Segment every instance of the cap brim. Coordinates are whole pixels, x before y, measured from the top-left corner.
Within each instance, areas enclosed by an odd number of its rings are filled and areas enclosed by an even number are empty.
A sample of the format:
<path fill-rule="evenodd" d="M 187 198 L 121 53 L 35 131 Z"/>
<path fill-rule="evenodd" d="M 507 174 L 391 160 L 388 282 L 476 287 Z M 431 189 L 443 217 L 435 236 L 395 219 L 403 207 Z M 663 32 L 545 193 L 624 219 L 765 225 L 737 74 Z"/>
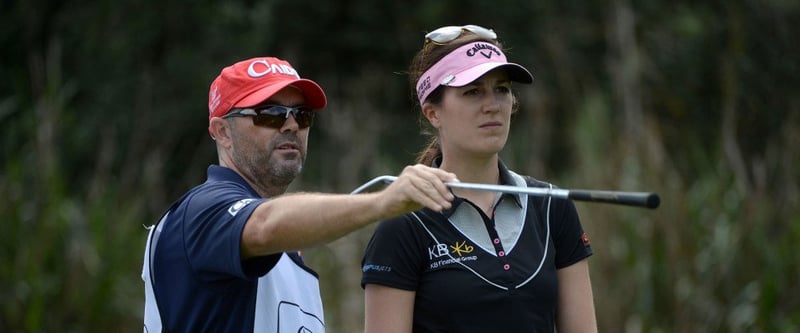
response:
<path fill-rule="evenodd" d="M 249 107 L 257 105 L 268 99 L 281 90 L 289 86 L 293 86 L 301 90 L 306 100 L 306 105 L 314 110 L 321 110 L 327 105 L 326 97 L 321 87 L 313 81 L 305 79 L 299 79 L 295 80 L 288 80 L 283 82 L 271 84 L 257 90 L 234 104 L 232 107 L 235 108 Z"/>
<path fill-rule="evenodd" d="M 474 81 L 493 69 L 502 68 L 506 70 L 511 81 L 529 84 L 533 82 L 533 77 L 531 73 L 521 65 L 514 63 L 507 63 L 487 62 L 489 63 L 484 63 L 456 74 L 454 79 L 450 82 L 442 85 L 453 87 L 462 87 Z"/>

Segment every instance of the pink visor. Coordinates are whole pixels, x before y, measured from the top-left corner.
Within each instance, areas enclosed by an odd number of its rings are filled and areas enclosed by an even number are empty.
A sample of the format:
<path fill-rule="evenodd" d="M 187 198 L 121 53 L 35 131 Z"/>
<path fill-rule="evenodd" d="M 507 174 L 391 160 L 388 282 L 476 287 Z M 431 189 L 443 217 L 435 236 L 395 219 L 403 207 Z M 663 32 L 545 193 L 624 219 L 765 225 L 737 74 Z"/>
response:
<path fill-rule="evenodd" d="M 511 81 L 530 84 L 534 81 L 531 73 L 521 65 L 508 62 L 506 57 L 501 50 L 492 44 L 485 42 L 474 42 L 460 47 L 447 55 L 435 64 L 422 75 L 418 81 L 416 87 L 420 105 L 422 105 L 432 91 L 439 86 L 460 87 L 467 85 L 493 69 L 501 67 L 505 68 Z"/>

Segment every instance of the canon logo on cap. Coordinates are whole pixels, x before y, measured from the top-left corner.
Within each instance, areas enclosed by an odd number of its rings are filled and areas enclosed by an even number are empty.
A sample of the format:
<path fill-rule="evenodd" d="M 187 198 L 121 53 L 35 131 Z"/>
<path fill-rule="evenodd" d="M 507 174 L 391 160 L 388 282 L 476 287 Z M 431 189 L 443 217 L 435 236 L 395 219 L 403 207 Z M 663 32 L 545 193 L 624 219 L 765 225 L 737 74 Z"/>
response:
<path fill-rule="evenodd" d="M 279 73 L 293 76 L 299 79 L 300 77 L 296 70 L 288 64 L 271 64 L 262 58 L 261 60 L 256 60 L 250 63 L 247 70 L 248 75 L 253 78 L 258 78 L 271 73 Z M 263 66 L 255 66 L 260 63 Z"/>

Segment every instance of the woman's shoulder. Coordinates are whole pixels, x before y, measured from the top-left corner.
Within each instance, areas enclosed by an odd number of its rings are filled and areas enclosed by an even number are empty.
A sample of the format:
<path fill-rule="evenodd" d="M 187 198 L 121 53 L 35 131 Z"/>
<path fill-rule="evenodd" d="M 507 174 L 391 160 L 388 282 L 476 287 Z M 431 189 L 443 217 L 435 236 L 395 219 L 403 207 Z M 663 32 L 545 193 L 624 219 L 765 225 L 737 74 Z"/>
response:
<path fill-rule="evenodd" d="M 424 209 L 408 213 L 379 222 L 376 228 L 376 232 L 389 233 L 411 233 L 419 231 L 422 224 L 433 222 L 430 212 L 428 212 Z"/>
<path fill-rule="evenodd" d="M 514 185 L 520 186 L 523 182 L 529 187 L 546 187 L 559 188 L 551 183 L 540 180 L 528 175 L 519 174 L 513 171 L 509 170 L 508 171 L 511 176 L 513 180 L 519 184 Z"/>

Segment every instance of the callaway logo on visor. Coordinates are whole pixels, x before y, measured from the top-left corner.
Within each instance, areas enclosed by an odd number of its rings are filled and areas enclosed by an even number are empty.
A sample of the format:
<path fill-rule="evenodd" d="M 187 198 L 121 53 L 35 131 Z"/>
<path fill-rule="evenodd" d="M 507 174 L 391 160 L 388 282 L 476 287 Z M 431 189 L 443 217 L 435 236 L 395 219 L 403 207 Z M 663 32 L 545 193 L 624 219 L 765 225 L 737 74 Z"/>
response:
<path fill-rule="evenodd" d="M 479 54 L 483 55 L 486 59 L 491 59 L 494 54 L 500 56 L 500 51 L 496 48 L 490 44 L 476 43 L 473 47 L 467 50 L 466 55 L 470 57 L 474 56 L 475 54 Z"/>

